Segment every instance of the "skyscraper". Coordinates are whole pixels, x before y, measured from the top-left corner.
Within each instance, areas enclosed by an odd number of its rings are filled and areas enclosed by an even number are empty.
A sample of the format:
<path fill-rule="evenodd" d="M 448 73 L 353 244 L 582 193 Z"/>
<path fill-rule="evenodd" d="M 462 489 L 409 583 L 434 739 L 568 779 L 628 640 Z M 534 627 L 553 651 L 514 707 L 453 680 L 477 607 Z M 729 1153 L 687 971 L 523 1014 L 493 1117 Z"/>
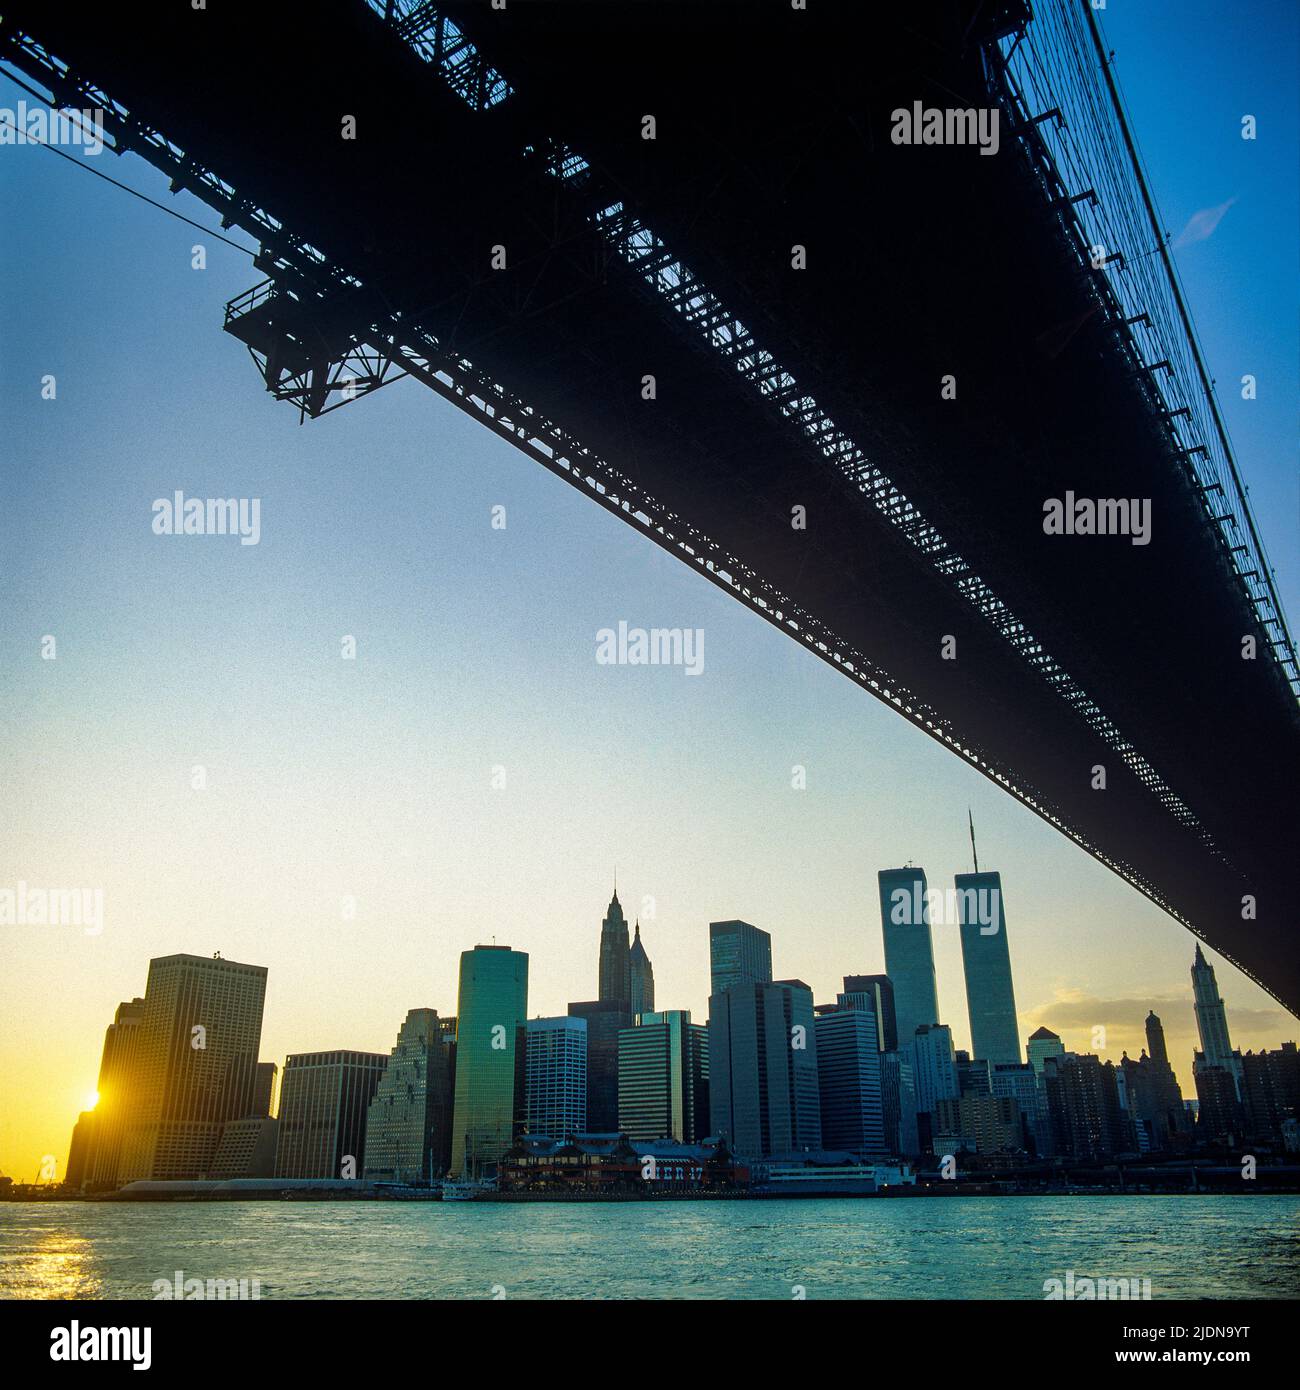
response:
<path fill-rule="evenodd" d="M 1125 1133 L 1114 1064 L 1102 1063 L 1095 1055 L 1068 1053 L 1044 1059 L 1043 1078 L 1055 1151 L 1066 1156 L 1089 1160 L 1109 1157 L 1124 1147 Z"/>
<path fill-rule="evenodd" d="M 363 1175 L 368 1179 L 409 1184 L 425 1184 L 445 1173 L 450 1157 L 454 1083 L 454 1031 L 430 1008 L 409 1010 L 368 1110 Z"/>
<path fill-rule="evenodd" d="M 1220 997 L 1213 966 L 1206 961 L 1198 941 L 1195 950 L 1195 957 L 1191 972 L 1194 995 L 1194 1008 L 1204 1065 L 1232 1069 L 1234 1055 L 1230 1039 L 1225 1007 Z"/>
<path fill-rule="evenodd" d="M 363 1177 L 368 1112 L 374 1095 L 388 1063 L 389 1055 L 338 1050 L 287 1056 L 283 1077 L 275 1173 L 277 1178 L 359 1179 Z"/>
<path fill-rule="evenodd" d="M 525 1123 L 525 1088 L 528 955 L 502 946 L 479 946 L 461 954 L 458 1005 L 454 1117 L 450 1171 L 454 1176 L 474 1178 L 491 1175 Z"/>
<path fill-rule="evenodd" d="M 655 1002 L 653 968 L 641 940 L 638 920 L 635 927 L 634 938 L 629 954 L 630 978 L 629 1012 L 634 1018 L 640 1014 L 654 1012 Z"/>
<path fill-rule="evenodd" d="M 699 1143 L 709 1132 L 709 1069 L 707 1028 L 692 1023 L 689 1010 L 640 1013 L 636 1026 L 620 1030 L 618 1082 L 619 1093 L 618 1128 L 636 1142 L 668 1138 L 689 1144 Z"/>
<path fill-rule="evenodd" d="M 590 1133 L 611 1134 L 618 1130 L 618 1040 L 620 1031 L 632 1023 L 632 1016 L 617 1002 L 586 1001 L 569 1003 L 568 1016 L 585 1021 L 587 1030 L 587 1128 Z"/>
<path fill-rule="evenodd" d="M 624 1011 L 630 1012 L 631 997 L 630 949 L 627 923 L 615 889 L 605 917 L 602 922 L 600 938 L 598 972 L 598 998 L 601 1002 L 618 1004 Z"/>
<path fill-rule="evenodd" d="M 204 1179 L 213 1161 L 224 1124 L 250 1114 L 254 1105 L 267 968 L 179 953 L 150 961 L 143 1014 L 134 1048 L 129 1116 L 117 1181 Z"/>
<path fill-rule="evenodd" d="M 913 1039 L 912 1049 L 917 1109 L 922 1114 L 934 1112 L 938 1100 L 960 1098 L 960 1086 L 950 1027 L 946 1025 L 920 1025 Z"/>
<path fill-rule="evenodd" d="M 711 1131 L 725 1138 L 734 1152 L 749 1159 L 822 1146 L 819 1082 L 812 992 L 801 980 L 784 981 L 735 985 L 710 997 L 709 1044 Z"/>
<path fill-rule="evenodd" d="M 852 1006 L 844 1001 L 835 1007 L 818 1010 L 815 1020 L 822 1140 L 824 1148 L 882 1157 L 892 1145 L 886 1143 L 879 1030 L 874 1010 L 868 1006 Z"/>
<path fill-rule="evenodd" d="M 106 1030 L 97 1087 L 99 1100 L 94 1112 L 92 1140 L 85 1164 L 84 1183 L 90 1189 L 115 1187 L 119 1181 L 119 1170 L 135 1089 L 136 1050 L 145 1009 L 145 1000 L 137 998 L 119 1003 L 113 1023 Z"/>
<path fill-rule="evenodd" d="M 560 1016 L 530 1019 L 526 1023 L 526 1127 L 529 1134 L 560 1139 L 586 1132 L 588 1087 L 587 1022 L 582 1017 Z"/>
<path fill-rule="evenodd" d="M 1047 1058 L 1063 1056 L 1065 1051 L 1061 1038 L 1045 1026 L 1041 1026 L 1029 1037 L 1026 1050 L 1028 1059 L 1041 1083 L 1044 1065 Z"/>
<path fill-rule="evenodd" d="M 710 923 L 711 994 L 716 995 L 735 985 L 768 984 L 772 979 L 771 944 L 770 934 L 743 921 L 729 920 Z"/>
<path fill-rule="evenodd" d="M 996 1064 L 1017 1064 L 1022 1060 L 1020 1048 L 1000 873 L 987 871 L 956 875 L 955 881 L 973 1058 Z"/>
<path fill-rule="evenodd" d="M 870 1007 L 877 1018 L 880 1052 L 897 1051 L 899 1044 L 893 987 L 887 975 L 852 975 L 843 977 L 843 991 L 838 1001 L 851 1007 Z"/>
<path fill-rule="evenodd" d="M 886 970 L 893 987 L 897 1030 L 900 1046 L 908 1046 L 918 1027 L 939 1023 L 932 937 L 928 910 L 926 877 L 923 868 L 906 867 L 879 871 L 878 878 Z"/>

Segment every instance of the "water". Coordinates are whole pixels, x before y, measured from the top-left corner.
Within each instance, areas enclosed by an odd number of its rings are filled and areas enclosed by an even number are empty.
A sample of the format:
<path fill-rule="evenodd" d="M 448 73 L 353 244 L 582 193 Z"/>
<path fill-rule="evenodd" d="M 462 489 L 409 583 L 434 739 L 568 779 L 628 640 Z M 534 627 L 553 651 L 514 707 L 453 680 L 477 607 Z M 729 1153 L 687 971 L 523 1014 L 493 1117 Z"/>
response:
<path fill-rule="evenodd" d="M 153 1298 L 153 1282 L 183 1270 L 185 1278 L 258 1279 L 261 1298 L 492 1298 L 624 1298 L 788 1299 L 801 1287 L 807 1298 L 955 1298 L 1042 1299 L 1044 1280 L 1065 1276 L 1150 1278 L 1152 1298 L 1293 1298 L 1300 1294 L 1300 1197 L 1230 1197 L 1084 1196 L 889 1200 L 798 1200 L 600 1204 L 258 1202 L 219 1204 L 0 1203 L 0 1297 Z"/>

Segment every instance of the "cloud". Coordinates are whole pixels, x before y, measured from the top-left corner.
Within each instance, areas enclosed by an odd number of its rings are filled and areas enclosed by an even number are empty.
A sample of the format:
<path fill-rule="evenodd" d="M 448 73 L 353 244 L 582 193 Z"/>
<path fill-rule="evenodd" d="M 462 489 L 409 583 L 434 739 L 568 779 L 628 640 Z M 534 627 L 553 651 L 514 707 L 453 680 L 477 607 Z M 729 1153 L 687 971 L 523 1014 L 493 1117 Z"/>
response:
<path fill-rule="evenodd" d="M 1215 231 L 1227 211 L 1238 199 L 1234 196 L 1218 206 L 1200 210 L 1192 216 L 1174 243 L 1175 249 L 1208 239 Z"/>

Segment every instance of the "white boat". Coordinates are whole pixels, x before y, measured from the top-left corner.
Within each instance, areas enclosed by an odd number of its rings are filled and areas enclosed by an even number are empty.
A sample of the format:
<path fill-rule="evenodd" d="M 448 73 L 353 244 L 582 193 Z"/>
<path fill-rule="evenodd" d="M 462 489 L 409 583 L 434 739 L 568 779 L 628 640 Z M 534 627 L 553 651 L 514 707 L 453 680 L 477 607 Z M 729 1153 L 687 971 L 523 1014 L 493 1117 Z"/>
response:
<path fill-rule="evenodd" d="M 445 1180 L 442 1185 L 442 1201 L 458 1201 L 473 1200 L 485 1193 L 496 1190 L 495 1181 L 484 1179 Z"/>

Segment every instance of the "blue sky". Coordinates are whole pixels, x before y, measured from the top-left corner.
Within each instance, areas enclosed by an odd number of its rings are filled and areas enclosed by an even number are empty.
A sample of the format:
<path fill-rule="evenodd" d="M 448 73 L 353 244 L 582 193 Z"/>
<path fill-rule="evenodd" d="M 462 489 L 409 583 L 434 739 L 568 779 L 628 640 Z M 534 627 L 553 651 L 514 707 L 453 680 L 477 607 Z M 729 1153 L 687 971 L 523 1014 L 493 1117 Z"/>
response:
<path fill-rule="evenodd" d="M 596 943 L 615 865 L 629 916 L 641 915 L 662 1006 L 706 1011 L 708 920 L 740 916 L 773 932 L 775 968 L 831 998 L 843 974 L 883 968 L 874 874 L 911 858 L 941 887 L 969 866 L 965 808 L 973 806 L 983 867 L 1001 869 L 1022 1033 L 1046 1021 L 1081 1051 L 1104 1025 L 1104 1056 L 1137 1049 L 1147 1007 L 1163 1014 L 1176 1067 L 1190 1081 L 1192 937 L 1025 810 L 810 655 L 429 392 L 405 381 L 307 426 L 267 396 L 242 346 L 221 331 L 224 302 L 260 279 L 245 257 L 36 148 L 0 149 L 3 459 L 0 690 L 4 721 L 0 881 L 104 886 L 105 933 L 8 928 L 0 997 L 0 1168 L 26 1175 L 40 1151 L 62 1152 L 116 1001 L 142 991 L 150 955 L 211 950 L 271 967 L 263 1056 L 334 1046 L 388 1050 L 409 1007 L 454 1011 L 458 952 L 493 937 L 532 954 L 530 1011 L 551 1014 L 596 992 Z M 1220 387 L 1255 372 L 1259 400 L 1221 393 L 1238 454 L 1291 615 L 1300 610 L 1295 455 L 1296 14 L 1290 5 L 1227 6 L 1111 3 L 1103 19 L 1167 226 L 1176 234 L 1197 211 L 1236 199 L 1212 236 L 1177 252 L 1193 311 Z M 190 495 L 262 498 L 262 543 L 153 535 L 151 503 L 180 489 Z M 618 623 L 703 628 L 706 673 L 596 665 L 595 632 Z M 1237 1043 L 1275 1046 L 1293 1025 L 1259 989 L 1219 964 Z M 216 217 L 137 159 L 102 155 L 98 167 L 214 228 Z M 941 1011 L 964 1046 L 967 1030 L 956 932 L 935 931 Z M 1242 113 L 1259 116 L 1259 141 L 1239 140 Z M 38 659 L 45 633 L 58 637 L 57 661 Z M 57 401 L 39 398 L 44 374 L 58 377 Z M 339 658 L 343 635 L 357 637 L 357 661 Z M 190 268 L 194 243 L 207 245 L 207 269 Z M 790 788 L 793 765 L 807 767 L 807 791 Z M 494 505 L 507 507 L 506 530 L 489 525 Z M 0 80 L 0 105 L 23 95 Z"/>

